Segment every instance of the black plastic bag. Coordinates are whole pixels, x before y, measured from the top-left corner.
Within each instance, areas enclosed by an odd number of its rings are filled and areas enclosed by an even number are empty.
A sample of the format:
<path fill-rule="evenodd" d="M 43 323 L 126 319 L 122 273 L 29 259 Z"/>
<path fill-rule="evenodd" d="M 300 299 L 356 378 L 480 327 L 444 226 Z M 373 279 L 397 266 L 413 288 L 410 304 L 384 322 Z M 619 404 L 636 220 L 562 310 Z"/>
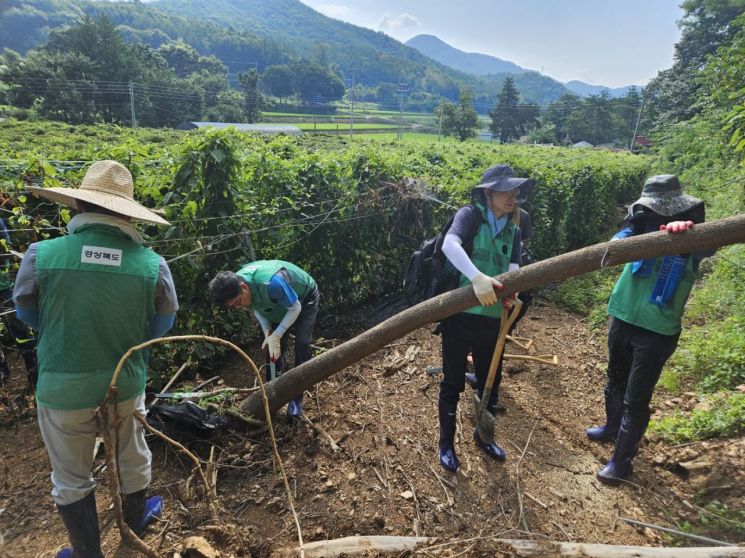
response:
<path fill-rule="evenodd" d="M 227 417 L 210 414 L 192 401 L 186 401 L 175 405 L 155 404 L 148 410 L 147 422 L 154 428 L 172 438 L 182 440 L 203 440 L 209 438 L 219 431 L 226 429 L 229 423 Z"/>

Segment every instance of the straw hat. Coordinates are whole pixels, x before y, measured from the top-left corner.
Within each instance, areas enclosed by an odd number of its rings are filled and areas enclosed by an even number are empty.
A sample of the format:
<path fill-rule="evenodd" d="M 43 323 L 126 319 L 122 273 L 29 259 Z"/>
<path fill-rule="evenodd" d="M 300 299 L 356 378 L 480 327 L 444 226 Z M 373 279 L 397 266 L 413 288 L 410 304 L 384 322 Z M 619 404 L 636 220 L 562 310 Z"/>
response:
<path fill-rule="evenodd" d="M 29 187 L 29 191 L 36 195 L 70 207 L 78 210 L 77 200 L 93 204 L 137 221 L 169 225 L 168 221 L 135 201 L 133 195 L 133 179 L 128 169 L 118 162 L 110 160 L 96 161 L 88 169 L 79 188 L 65 188 L 59 187 L 51 188 Z"/>

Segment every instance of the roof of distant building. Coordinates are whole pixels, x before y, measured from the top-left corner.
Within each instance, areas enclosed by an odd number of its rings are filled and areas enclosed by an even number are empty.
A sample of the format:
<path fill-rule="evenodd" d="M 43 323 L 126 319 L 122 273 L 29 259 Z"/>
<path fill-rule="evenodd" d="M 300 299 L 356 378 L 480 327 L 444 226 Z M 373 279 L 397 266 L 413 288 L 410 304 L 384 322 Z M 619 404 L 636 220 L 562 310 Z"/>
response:
<path fill-rule="evenodd" d="M 593 146 L 594 145 L 586 141 L 581 141 L 572 145 L 572 147 L 579 148 L 592 148 Z"/>
<path fill-rule="evenodd" d="M 300 127 L 284 124 L 258 124 L 236 123 L 210 122 L 184 122 L 175 127 L 180 130 L 190 130 L 210 127 L 219 129 L 234 128 L 239 131 L 265 133 L 283 133 L 293 135 L 297 135 L 301 133 Z"/>

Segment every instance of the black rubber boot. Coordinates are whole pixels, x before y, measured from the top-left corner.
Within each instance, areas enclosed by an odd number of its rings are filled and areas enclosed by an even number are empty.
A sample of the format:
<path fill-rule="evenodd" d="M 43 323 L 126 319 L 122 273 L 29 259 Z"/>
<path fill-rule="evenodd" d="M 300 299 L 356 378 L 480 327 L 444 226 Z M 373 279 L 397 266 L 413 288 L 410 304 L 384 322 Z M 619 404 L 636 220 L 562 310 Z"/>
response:
<path fill-rule="evenodd" d="M 143 518 L 145 513 L 146 497 L 146 489 L 144 489 L 130 494 L 122 495 L 122 500 L 124 521 L 137 536 L 141 537 L 144 532 Z"/>
<path fill-rule="evenodd" d="M 634 419 L 624 414 L 616 439 L 614 454 L 609 462 L 597 472 L 596 478 L 605 484 L 617 486 L 633 472 L 632 461 L 638 451 L 638 446 L 645 432 L 648 421 Z"/>
<path fill-rule="evenodd" d="M 616 437 L 620 427 L 623 408 L 623 404 L 624 394 L 616 391 L 610 393 L 607 387 L 605 389 L 605 399 L 606 421 L 605 425 L 588 428 L 585 433 L 590 440 L 599 441 L 609 440 Z"/>
<path fill-rule="evenodd" d="M 100 545 L 100 535 L 95 498 L 95 491 L 91 491 L 88 495 L 78 501 L 68 505 L 56 505 L 66 528 L 67 528 L 72 546 L 72 555 L 76 558 L 104 558 Z"/>
<path fill-rule="evenodd" d="M 441 401 L 438 404 L 440 433 L 439 442 L 439 459 L 442 466 L 449 471 L 456 472 L 459 466 L 459 462 L 454 450 L 454 440 L 456 429 L 456 415 L 457 403 L 454 405 Z"/>

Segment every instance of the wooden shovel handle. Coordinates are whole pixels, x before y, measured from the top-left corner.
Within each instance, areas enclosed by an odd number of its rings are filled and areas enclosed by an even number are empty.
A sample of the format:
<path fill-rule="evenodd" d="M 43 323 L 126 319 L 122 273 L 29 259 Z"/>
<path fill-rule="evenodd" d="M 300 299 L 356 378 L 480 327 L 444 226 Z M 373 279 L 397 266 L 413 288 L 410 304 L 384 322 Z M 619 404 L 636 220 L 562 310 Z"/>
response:
<path fill-rule="evenodd" d="M 506 343 L 507 333 L 520 312 L 520 308 L 523 304 L 521 300 L 516 298 L 513 301 L 512 307 L 506 317 L 504 310 L 501 319 L 498 339 L 496 344 L 482 396 L 482 405 L 488 405 L 497 369 Z"/>

